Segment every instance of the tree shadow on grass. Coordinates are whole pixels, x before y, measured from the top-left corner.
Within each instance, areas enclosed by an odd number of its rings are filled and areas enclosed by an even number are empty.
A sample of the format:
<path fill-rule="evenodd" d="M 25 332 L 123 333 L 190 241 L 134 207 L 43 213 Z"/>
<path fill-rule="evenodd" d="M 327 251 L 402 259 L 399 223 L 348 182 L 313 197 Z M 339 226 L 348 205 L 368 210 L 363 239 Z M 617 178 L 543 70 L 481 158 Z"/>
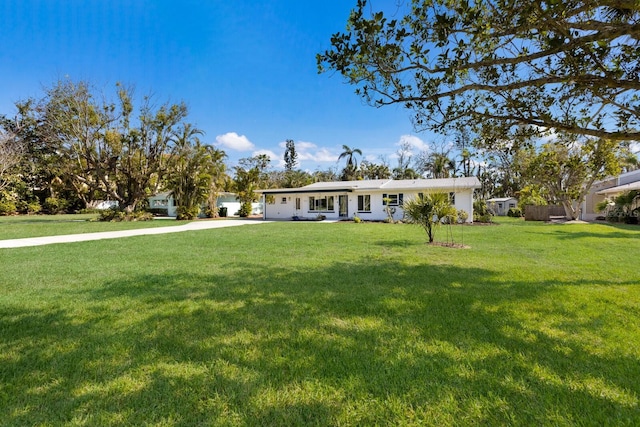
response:
<path fill-rule="evenodd" d="M 636 241 L 640 233 L 636 234 L 628 232 L 610 232 L 612 231 L 602 232 L 576 231 L 571 230 L 554 230 L 552 235 L 562 240 L 577 240 L 586 238 L 609 239 L 628 239 L 631 241 Z"/>
<path fill-rule="evenodd" d="M 223 267 L 224 274 L 141 275 L 124 280 L 107 281 L 90 291 L 69 291 L 70 306 L 47 308 L 37 312 L 17 306 L 0 308 L 2 351 L 0 402 L 8 425 L 83 423 L 105 425 L 167 424 L 182 426 L 201 424 L 257 425 L 486 424 L 631 424 L 640 417 L 638 405 L 640 369 L 636 351 L 607 351 L 588 339 L 603 340 L 609 332 L 607 321 L 585 323 L 578 312 L 562 305 L 537 306 L 536 299 L 572 283 L 503 283 L 488 270 L 447 266 L 408 266 L 393 262 L 362 261 L 357 263 L 337 263 L 314 269 L 290 269 L 264 264 L 231 263 Z M 526 303 L 528 310 L 517 309 Z"/>

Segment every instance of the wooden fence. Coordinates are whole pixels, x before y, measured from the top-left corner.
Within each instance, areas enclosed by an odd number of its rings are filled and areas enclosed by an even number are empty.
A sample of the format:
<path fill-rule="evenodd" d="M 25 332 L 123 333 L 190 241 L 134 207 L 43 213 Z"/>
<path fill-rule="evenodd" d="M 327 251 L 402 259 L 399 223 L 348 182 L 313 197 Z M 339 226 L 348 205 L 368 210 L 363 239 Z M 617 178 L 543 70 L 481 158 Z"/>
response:
<path fill-rule="evenodd" d="M 551 216 L 565 216 L 565 212 L 563 206 L 553 205 L 546 205 L 542 206 L 527 205 L 525 208 L 525 221 L 548 221 Z"/>

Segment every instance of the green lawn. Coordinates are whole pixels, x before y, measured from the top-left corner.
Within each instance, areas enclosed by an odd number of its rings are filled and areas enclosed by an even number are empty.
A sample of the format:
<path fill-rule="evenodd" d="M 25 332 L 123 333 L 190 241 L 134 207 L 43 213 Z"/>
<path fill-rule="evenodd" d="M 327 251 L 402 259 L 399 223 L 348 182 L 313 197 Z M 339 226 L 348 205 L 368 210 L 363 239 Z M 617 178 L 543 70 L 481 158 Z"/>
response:
<path fill-rule="evenodd" d="M 0 249 L 0 391 L 1 425 L 295 426 L 428 425 L 638 425 L 640 418 L 640 227 L 589 224 L 551 225 L 505 219 L 497 226 L 453 227 L 454 237 L 471 249 L 453 249 L 425 245 L 425 233 L 411 225 L 285 222 L 172 234 L 15 249 Z"/>
<path fill-rule="evenodd" d="M 0 216 L 0 240 L 57 235 L 125 230 L 186 224 L 186 222 L 164 219 L 149 221 L 123 222 L 106 222 L 92 221 L 97 218 L 97 214 L 68 214 L 66 215 L 31 215 L 9 216 Z"/>

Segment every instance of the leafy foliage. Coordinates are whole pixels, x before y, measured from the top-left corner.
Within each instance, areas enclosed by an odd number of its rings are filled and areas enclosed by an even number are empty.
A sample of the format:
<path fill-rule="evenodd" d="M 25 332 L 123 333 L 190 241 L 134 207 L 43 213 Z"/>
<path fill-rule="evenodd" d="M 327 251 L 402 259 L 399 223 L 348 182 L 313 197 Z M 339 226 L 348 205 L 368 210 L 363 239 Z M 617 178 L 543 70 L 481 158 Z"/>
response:
<path fill-rule="evenodd" d="M 410 222 L 421 226 L 427 234 L 430 244 L 434 241 L 436 229 L 443 218 L 457 217 L 457 212 L 454 207 L 450 204 L 449 195 L 446 193 L 428 193 L 420 197 L 407 200 L 403 203 L 403 209 Z"/>
<path fill-rule="evenodd" d="M 0 200 L 0 216 L 12 215 L 16 213 L 16 203 L 10 200 Z"/>
<path fill-rule="evenodd" d="M 614 175 L 620 172 L 618 149 L 618 145 L 615 141 L 589 138 L 582 141 L 559 141 L 545 144 L 539 151 L 532 147 L 525 152 L 521 159 L 521 166 L 525 181 L 536 186 L 549 195 L 550 201 L 562 204 L 568 219 L 577 219 L 580 214 L 581 205 L 593 182 L 608 175 Z"/>
<path fill-rule="evenodd" d="M 522 210 L 519 208 L 509 208 L 508 213 L 507 211 L 507 216 L 512 217 L 519 218 L 524 216 Z"/>
<path fill-rule="evenodd" d="M 212 188 L 218 175 L 224 168 L 222 162 L 226 153 L 211 146 L 203 145 L 197 136 L 203 133 L 189 124 L 184 124 L 174 135 L 174 144 L 170 156 L 166 186 L 171 192 L 176 202 L 178 220 L 190 220 L 196 218 L 200 211 L 200 206 L 208 200 Z"/>
<path fill-rule="evenodd" d="M 331 36 L 332 48 L 317 56 L 319 71 L 336 70 L 350 83 L 357 86 L 356 92 L 374 107 L 400 103 L 413 112 L 416 127 L 442 130 L 448 126 L 468 126 L 489 138 L 502 137 L 515 127 L 527 125 L 523 130 L 535 133 L 551 128 L 565 132 L 621 141 L 638 139 L 640 120 L 638 97 L 640 90 L 640 51 L 636 48 L 640 38 L 637 28 L 640 12 L 635 2 L 569 1 L 550 1 L 546 2 L 415 0 L 397 6 L 390 17 L 378 11 L 366 0 L 359 0 L 348 21 L 346 32 Z"/>
<path fill-rule="evenodd" d="M 266 170 L 270 163 L 268 156 L 262 154 L 249 158 L 244 158 L 240 160 L 240 164 L 235 167 L 234 190 L 235 190 L 237 199 L 241 202 L 240 216 L 244 217 L 250 215 L 252 211 L 251 203 L 257 200 L 256 191 L 263 185 L 267 178 Z"/>
<path fill-rule="evenodd" d="M 148 195 L 156 192 L 166 171 L 167 150 L 172 133 L 177 125 L 187 114 L 186 104 L 165 104 L 155 108 L 150 97 L 143 98 L 137 121 L 132 118 L 134 112 L 132 90 L 116 85 L 118 102 L 107 102 L 104 95 L 96 93 L 89 83 L 62 80 L 47 90 L 46 97 L 39 102 L 36 111 L 42 126 L 43 139 L 61 153 L 61 168 L 58 176 L 68 182 L 88 208 L 95 199 L 107 198 L 117 201 L 122 208 L 131 212 L 145 202 Z"/>
<path fill-rule="evenodd" d="M 154 217 L 152 213 L 140 210 L 128 212 L 113 208 L 101 210 L 98 219 L 99 221 L 114 222 L 144 221 L 152 221 Z"/>
<path fill-rule="evenodd" d="M 636 190 L 631 190 L 618 195 L 611 201 L 605 200 L 603 204 L 600 207 L 605 209 L 606 219 L 612 222 L 622 222 L 636 224 L 638 223 L 640 216 L 640 191 Z"/>
<path fill-rule="evenodd" d="M 474 222 L 491 223 L 493 214 L 487 204 L 486 200 L 475 200 L 473 203 L 473 218 Z"/>

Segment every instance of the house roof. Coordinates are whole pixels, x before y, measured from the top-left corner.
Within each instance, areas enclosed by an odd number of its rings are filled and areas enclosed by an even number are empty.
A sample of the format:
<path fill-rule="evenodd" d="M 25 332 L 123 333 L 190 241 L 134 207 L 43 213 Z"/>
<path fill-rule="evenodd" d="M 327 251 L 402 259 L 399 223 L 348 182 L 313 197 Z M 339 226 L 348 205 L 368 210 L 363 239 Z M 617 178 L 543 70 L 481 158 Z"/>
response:
<path fill-rule="evenodd" d="M 604 189 L 596 192 L 596 194 L 603 195 L 621 193 L 627 191 L 636 190 L 640 190 L 640 180 L 635 182 L 631 183 L 613 187 Z"/>
<path fill-rule="evenodd" d="M 626 184 L 633 183 L 640 180 L 640 168 L 635 170 L 629 171 L 616 176 L 609 176 L 602 180 L 596 181 L 594 182 L 594 186 L 601 184 L 606 184 L 610 181 L 614 180 L 621 185 Z"/>
<path fill-rule="evenodd" d="M 504 197 L 502 198 L 493 198 L 485 200 L 488 202 L 506 202 L 510 200 L 518 200 L 513 197 Z"/>
<path fill-rule="evenodd" d="M 403 190 L 422 190 L 426 191 L 433 190 L 469 189 L 480 188 L 480 181 L 475 177 L 463 177 L 459 178 L 431 179 L 395 180 L 389 179 L 369 180 L 347 181 L 325 182 L 319 182 L 298 188 L 272 189 L 255 190 L 259 193 L 272 194 L 298 193 L 331 192 L 341 191 L 348 192 L 359 192 L 377 190 L 402 191 Z"/>

